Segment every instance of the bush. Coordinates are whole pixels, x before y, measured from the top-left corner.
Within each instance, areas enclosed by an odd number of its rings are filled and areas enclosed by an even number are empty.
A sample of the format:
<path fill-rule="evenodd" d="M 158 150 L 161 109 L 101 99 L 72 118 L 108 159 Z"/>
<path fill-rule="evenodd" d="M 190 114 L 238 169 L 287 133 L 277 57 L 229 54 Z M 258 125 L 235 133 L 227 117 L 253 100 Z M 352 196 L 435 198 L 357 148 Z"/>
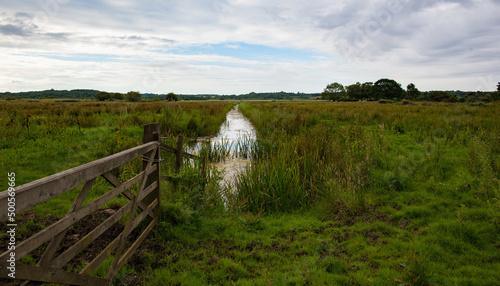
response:
<path fill-rule="evenodd" d="M 129 91 L 125 96 L 128 101 L 132 102 L 136 102 L 141 101 L 142 97 L 140 93 L 139 92 Z"/>
<path fill-rule="evenodd" d="M 386 99 L 381 99 L 377 102 L 381 104 L 386 104 L 393 103 L 393 101 Z"/>

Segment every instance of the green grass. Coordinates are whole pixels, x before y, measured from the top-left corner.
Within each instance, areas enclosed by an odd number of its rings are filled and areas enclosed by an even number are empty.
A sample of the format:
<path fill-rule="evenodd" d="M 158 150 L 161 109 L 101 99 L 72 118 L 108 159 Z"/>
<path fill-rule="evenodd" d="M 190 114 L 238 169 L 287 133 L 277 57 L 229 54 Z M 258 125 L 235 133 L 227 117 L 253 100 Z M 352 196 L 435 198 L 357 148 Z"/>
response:
<path fill-rule="evenodd" d="M 213 168 L 208 174 L 210 180 L 203 180 L 199 162 L 188 164 L 176 176 L 165 163 L 164 173 L 175 177 L 176 184 L 163 182 L 162 218 L 130 261 L 115 278 L 116 285 L 500 285 L 500 196 L 499 191 L 500 141 L 499 106 L 495 104 L 480 106 L 456 105 L 404 106 L 374 103 L 314 103 L 250 102 L 240 104 L 239 108 L 253 123 L 258 131 L 258 140 L 250 146 L 238 146 L 249 152 L 254 160 L 246 173 L 240 174 L 237 192 L 223 199 L 219 182 L 221 174 Z M 101 112 L 101 116 L 87 115 L 95 121 L 71 121 L 72 105 L 68 105 L 49 123 L 31 125 L 29 136 L 18 106 L 16 116 L 12 116 L 13 106 L 1 104 L 3 132 L 16 140 L 2 140 L 2 156 L 9 159 L 26 154 L 26 161 L 2 161 L 2 169 L 18 168 L 21 163 L 26 170 L 19 173 L 20 181 L 47 174 L 91 158 L 134 146 L 143 134 L 139 124 L 153 120 L 159 121 L 171 144 L 177 132 L 192 137 L 218 128 L 204 128 L 205 122 L 222 123 L 218 110 L 228 111 L 232 105 L 211 107 L 211 103 L 189 103 L 166 105 L 143 105 L 104 104 L 89 107 Z M 25 234 L 40 228 L 54 210 L 44 205 L 35 208 L 42 221 L 25 222 L 19 231 Z M 74 196 L 69 194 L 54 205 L 59 209 L 68 208 Z M 124 178 L 138 170 L 133 164 L 120 170 Z M 95 196 L 106 190 L 105 182 L 96 182 Z M 51 157 L 60 164 L 50 165 L 49 160 L 35 161 Z M 164 154 L 167 161 L 172 162 L 172 155 Z M 85 111 L 81 110 L 78 118 L 86 117 Z M 52 151 L 40 150 L 46 144 Z M 213 160 L 225 150 L 215 152 Z M 64 211 L 55 210 L 56 215 L 62 215 Z"/>
<path fill-rule="evenodd" d="M 243 215 L 201 219 L 168 228 L 168 236 L 155 234 L 145 247 L 157 247 L 159 253 L 148 258 L 160 267 L 140 267 L 135 271 L 143 273 L 144 283 L 148 285 L 203 285 L 258 285 L 262 284 L 285 285 L 386 285 L 400 281 L 415 282 L 410 285 L 466 285 L 470 283 L 477 285 L 495 285 L 498 280 L 498 254 L 494 245 L 494 231 L 491 226 L 476 230 L 453 222 L 432 224 L 427 229 L 428 234 L 415 235 L 415 230 L 402 227 L 398 221 L 389 219 L 357 222 L 351 225 L 345 225 L 338 222 L 318 219 L 314 213 L 304 212 L 297 214 L 278 214 L 261 217 L 256 220 Z M 163 231 L 159 224 L 155 231 Z M 421 276 L 419 281 L 414 276 Z"/>
<path fill-rule="evenodd" d="M 187 139 L 214 134 L 225 120 L 225 115 L 232 107 L 234 103 L 138 103 L 134 104 L 118 103 L 57 103 L 48 101 L 39 103 L 25 102 L 0 102 L 0 147 L 0 166 L 2 173 L 15 172 L 17 186 L 93 161 L 142 144 L 143 124 L 151 122 L 160 122 L 161 136 L 167 137 L 167 144 L 179 134 L 185 135 Z M 20 222 L 17 231 L 17 241 L 22 241 L 65 215 L 76 198 L 81 187 L 79 186 L 39 205 L 24 213 L 18 213 L 16 217 Z M 216 183 L 210 182 L 215 173 L 202 181 L 198 165 L 184 168 L 182 173 L 177 175 L 180 182 L 179 189 L 186 189 L 196 183 L 208 194 Z M 141 171 L 141 160 L 138 158 L 112 171 L 123 182 Z M 103 178 L 98 178 L 86 198 L 84 205 L 109 191 L 113 188 Z M 35 265 L 44 249 L 39 249 L 23 258 L 23 262 Z M 105 204 L 103 209 L 122 206 L 129 202 L 126 198 L 119 197 Z M 6 226 L 2 225 L 0 243 L 2 250 L 7 242 Z M 78 258 L 67 267 L 78 270 L 81 266 L 82 260 Z M 173 175 L 173 167 L 167 165 L 162 168 L 163 175 Z M 7 176 L 0 178 L 0 184 L 7 188 Z M 163 190 L 171 188 L 167 182 L 162 182 Z M 165 153 L 164 158 L 171 160 L 172 155 Z M 92 246 L 93 251 L 99 251 L 97 246 Z M 197 181 L 192 181 L 193 176 Z"/>

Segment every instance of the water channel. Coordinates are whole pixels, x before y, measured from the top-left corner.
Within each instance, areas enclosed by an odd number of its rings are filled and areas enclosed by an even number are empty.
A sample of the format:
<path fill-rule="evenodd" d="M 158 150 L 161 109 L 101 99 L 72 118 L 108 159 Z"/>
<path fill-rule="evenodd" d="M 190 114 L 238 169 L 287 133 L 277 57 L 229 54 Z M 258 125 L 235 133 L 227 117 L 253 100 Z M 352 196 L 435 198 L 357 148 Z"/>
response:
<path fill-rule="evenodd" d="M 222 183 L 226 185 L 232 184 L 236 182 L 238 173 L 244 171 L 249 161 L 248 156 L 242 156 L 241 151 L 241 146 L 244 145 L 248 146 L 249 142 L 256 140 L 256 132 L 254 127 L 248 119 L 238 110 L 238 106 L 236 106 L 226 115 L 226 120 L 221 127 L 219 133 L 215 136 L 208 138 L 213 146 L 222 145 L 227 146 L 229 153 L 222 161 L 214 164 L 217 168 L 219 170 L 224 172 L 223 181 Z M 199 141 L 207 141 L 207 138 L 203 138 Z"/>

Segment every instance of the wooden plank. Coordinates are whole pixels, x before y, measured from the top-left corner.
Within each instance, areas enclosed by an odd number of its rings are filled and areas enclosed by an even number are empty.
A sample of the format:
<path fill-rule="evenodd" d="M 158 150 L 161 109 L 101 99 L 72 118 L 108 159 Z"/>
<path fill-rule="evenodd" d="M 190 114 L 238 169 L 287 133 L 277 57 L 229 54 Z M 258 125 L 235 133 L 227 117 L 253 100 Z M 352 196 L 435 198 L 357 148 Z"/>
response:
<path fill-rule="evenodd" d="M 121 208 L 115 213 L 90 232 L 77 242 L 54 259 L 51 263 L 52 267 L 59 268 L 65 265 L 70 261 L 84 249 L 88 246 L 112 226 L 116 223 L 128 212 L 132 209 L 132 202 L 130 202 Z"/>
<path fill-rule="evenodd" d="M 183 152 L 183 156 L 187 157 L 191 159 L 200 159 L 200 157 L 194 155 L 186 152 Z"/>
<path fill-rule="evenodd" d="M 138 201 L 140 201 L 139 197 L 141 196 L 147 182 L 147 172 L 151 167 L 153 163 L 156 154 L 159 149 L 158 148 L 151 151 L 149 159 L 147 165 L 143 173 L 145 174 L 142 177 L 140 188 L 138 189 L 137 196 L 132 200 L 133 204 L 132 210 L 124 227 L 124 234 L 128 233 L 128 229 L 129 229 L 136 213 Z M 120 257 L 125 246 L 127 235 L 123 235 L 121 239 L 117 250 L 115 254 L 114 260 L 111 265 L 111 269 L 108 274 L 108 275 L 112 274 L 112 278 L 119 269 L 117 269 L 117 265 L 119 261 Z"/>
<path fill-rule="evenodd" d="M 151 156 L 154 157 L 153 164 L 157 166 L 157 170 L 150 175 L 150 176 L 146 178 L 146 185 L 150 185 L 154 181 L 160 181 L 160 171 L 161 167 L 160 164 L 161 160 L 160 153 L 161 153 L 159 147 L 154 155 L 152 151 L 143 155 L 143 171 L 147 166 L 146 162 Z M 145 125 L 144 127 L 143 144 L 151 141 L 155 142 L 160 146 L 159 138 L 160 130 L 160 123 L 152 123 L 154 124 Z M 160 185 L 158 185 L 157 191 L 153 193 L 149 196 L 145 198 L 143 202 L 147 205 L 153 201 L 157 198 L 160 198 L 161 194 Z M 156 211 L 156 214 L 159 215 L 161 211 L 159 207 Z"/>
<path fill-rule="evenodd" d="M 146 197 L 153 191 L 158 187 L 158 183 L 156 180 L 155 182 L 146 188 L 138 195 L 137 199 L 138 201 L 142 200 Z"/>
<path fill-rule="evenodd" d="M 165 151 L 172 153 L 177 153 L 177 149 L 166 145 L 162 143 L 161 144 L 160 148 Z M 186 152 L 183 152 L 183 156 L 185 156 L 191 159 L 200 159 L 200 157 Z"/>
<path fill-rule="evenodd" d="M 120 259 L 116 268 L 117 269 L 119 270 L 130 258 L 134 252 L 135 252 L 142 242 L 151 231 L 155 225 L 158 221 L 158 217 L 152 221 L 150 223 L 147 227 L 137 239 L 123 255 Z M 111 277 L 107 279 L 111 279 L 117 273 L 111 273 L 110 271 L 106 277 Z"/>
<path fill-rule="evenodd" d="M 183 137 L 182 135 L 178 135 L 177 137 L 176 156 L 175 168 L 177 172 L 179 171 L 182 166 L 183 156 Z"/>
<path fill-rule="evenodd" d="M 53 256 L 57 250 L 67 231 L 67 228 L 66 230 L 58 234 L 50 241 L 38 263 L 37 266 L 48 266 Z M 85 184 L 68 212 L 68 214 L 73 212 L 80 208 L 83 203 L 96 179 L 96 177 L 85 183 Z"/>
<path fill-rule="evenodd" d="M 123 183 L 114 176 L 114 175 L 109 172 L 107 172 L 101 175 L 106 181 L 107 181 L 115 187 L 117 187 Z"/>
<path fill-rule="evenodd" d="M 88 264 L 80 273 L 82 274 L 86 274 L 90 275 L 106 258 L 111 255 L 114 250 L 117 246 L 124 232 L 123 232 L 115 238 L 107 247 Z M 151 214 L 153 209 L 158 205 L 158 200 L 154 200 L 148 207 L 144 212 L 137 216 L 127 234 L 125 235 L 129 235 L 150 212 Z"/>
<path fill-rule="evenodd" d="M 106 173 L 102 175 L 102 177 L 111 184 L 115 187 L 117 187 L 121 185 L 122 183 L 114 176 L 109 172 Z M 125 190 L 122 194 L 130 200 L 132 200 L 134 196 L 129 190 Z M 147 207 L 143 202 L 139 202 L 139 207 L 144 211 Z"/>
<path fill-rule="evenodd" d="M 174 148 L 169 146 L 162 143 L 161 142 L 160 148 L 165 151 L 172 153 L 175 153 L 173 154 L 177 153 L 177 150 Z"/>
<path fill-rule="evenodd" d="M 123 233 L 118 236 L 98 255 L 82 270 L 81 269 L 80 274 L 84 274 L 91 275 L 91 274 L 107 257 L 111 255 L 114 250 L 118 245 L 120 239 L 123 234 Z"/>
<path fill-rule="evenodd" d="M 59 233 L 89 214 L 93 212 L 101 206 L 124 191 L 137 183 L 145 173 L 153 172 L 156 166 L 152 166 L 147 172 L 142 172 L 123 184 L 102 196 L 96 200 L 86 205 L 77 211 L 66 216 L 62 219 L 20 243 L 16 248 L 16 261 L 35 249 L 47 241 L 55 235 Z M 10 252 L 11 251 L 5 251 L 0 257 L 0 259 L 6 259 Z"/>
<path fill-rule="evenodd" d="M 19 280 L 29 280 L 41 282 L 75 285 L 94 285 L 98 286 L 102 285 L 104 286 L 110 283 L 108 279 L 73 273 L 56 270 L 45 267 L 29 266 L 30 265 L 17 264 L 16 267 L 15 278 Z M 10 272 L 7 268 L 8 266 L 6 262 L 0 261 L 0 278 L 10 278 L 6 275 Z"/>
<path fill-rule="evenodd" d="M 19 213 L 27 209 L 67 191 L 117 167 L 122 165 L 127 162 L 158 147 L 158 142 L 151 142 L 95 161 L 46 177 L 20 186 L 15 188 L 16 192 L 16 213 Z M 9 197 L 7 189 L 0 193 L 0 205 L 5 206 Z M 0 220 L 4 221 L 7 217 L 7 208 L 2 207 L 0 210 Z"/>
<path fill-rule="evenodd" d="M 142 176 L 140 188 L 138 189 L 137 196 L 139 196 L 144 189 L 146 185 L 148 182 L 148 176 L 151 172 L 152 174 L 154 170 L 150 171 L 150 169 L 152 169 L 153 162 L 158 149 L 154 149 L 152 152 L 147 165 L 144 171 L 143 172 L 143 176 Z M 158 167 L 156 164 L 154 169 L 156 170 Z M 153 180 L 153 182 L 156 182 L 156 180 Z"/>

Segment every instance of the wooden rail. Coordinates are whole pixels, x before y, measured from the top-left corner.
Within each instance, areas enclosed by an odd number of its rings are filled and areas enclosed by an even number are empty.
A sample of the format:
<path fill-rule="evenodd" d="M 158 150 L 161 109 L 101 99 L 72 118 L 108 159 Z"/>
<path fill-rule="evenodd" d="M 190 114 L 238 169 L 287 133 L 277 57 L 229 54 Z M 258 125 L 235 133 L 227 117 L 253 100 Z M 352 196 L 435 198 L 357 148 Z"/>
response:
<path fill-rule="evenodd" d="M 23 280 L 42 282 L 76 285 L 108 285 L 117 272 L 127 261 L 152 229 L 158 220 L 161 212 L 160 204 L 161 200 L 160 189 L 160 157 L 159 124 L 155 123 L 144 126 L 143 145 L 89 163 L 15 188 L 16 215 L 30 208 L 71 190 L 78 186 L 83 185 L 77 197 L 66 216 L 16 245 L 14 251 L 9 250 L 0 254 L 0 278 L 10 279 L 7 259 L 11 257 L 11 252 L 15 253 L 15 279 Z M 79 221 L 119 195 L 123 195 L 131 201 L 122 207 L 103 222 L 70 247 L 57 255 L 55 255 L 69 228 Z M 111 243 L 78 273 L 64 271 L 62 268 L 111 227 L 127 215 L 129 215 L 124 225 L 124 229 Z M 143 165 L 142 172 L 123 183 L 111 173 L 112 170 L 142 155 Z M 93 201 L 82 205 L 94 183 L 99 175 L 112 185 L 113 189 Z M 37 265 L 24 265 L 19 261 L 26 255 L 43 246 L 47 241 L 48 243 Z M 148 216 L 153 219 L 134 242 L 127 248 L 127 236 Z M 92 272 L 107 258 L 113 254 L 113 259 L 110 269 L 104 278 L 91 276 Z M 5 221 L 8 216 L 7 208 L 9 195 L 8 191 L 0 192 L 0 220 Z M 137 184 L 139 188 L 135 194 L 130 189 Z"/>
<path fill-rule="evenodd" d="M 206 167 L 206 158 L 200 158 L 200 157 L 183 151 L 183 142 L 184 140 L 182 135 L 177 135 L 176 148 L 166 145 L 162 143 L 160 145 L 160 149 L 167 152 L 174 153 L 175 155 L 175 172 L 178 173 L 182 167 L 183 163 L 183 158 L 186 157 L 190 159 L 194 159 L 203 160 L 201 167 L 202 175 L 205 179 L 206 173 L 205 175 Z M 164 179 L 172 181 L 174 179 L 170 176 L 162 176 L 162 179 Z M 174 186 L 176 183 L 174 181 Z"/>

